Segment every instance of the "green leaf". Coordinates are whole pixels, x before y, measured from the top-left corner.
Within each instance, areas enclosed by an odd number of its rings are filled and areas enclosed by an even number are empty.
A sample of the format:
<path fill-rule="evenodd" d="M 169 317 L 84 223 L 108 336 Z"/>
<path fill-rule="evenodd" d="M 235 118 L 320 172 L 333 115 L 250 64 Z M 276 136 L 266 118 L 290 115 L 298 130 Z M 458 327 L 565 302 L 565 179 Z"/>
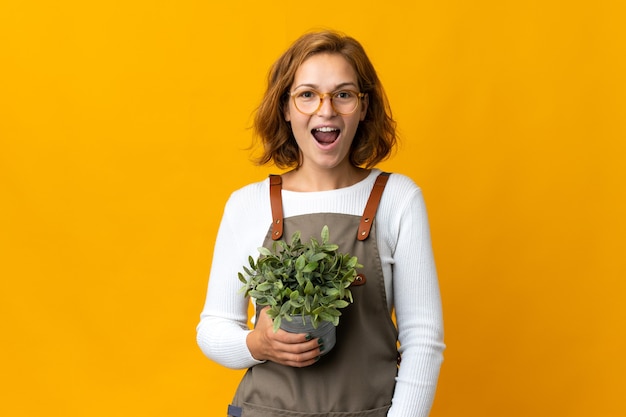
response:
<path fill-rule="evenodd" d="M 295 263 L 296 270 L 301 271 L 305 268 L 306 264 L 306 259 L 304 255 L 300 255 L 297 259 Z"/>
<path fill-rule="evenodd" d="M 273 284 L 269 282 L 264 282 L 256 286 L 256 290 L 260 292 L 262 292 L 270 290 L 272 287 L 273 289 Z"/>
<path fill-rule="evenodd" d="M 343 275 L 342 280 L 347 280 L 351 282 L 354 280 L 355 276 L 355 272 L 354 270 L 350 270 Z"/>
<path fill-rule="evenodd" d="M 308 281 L 304 289 L 304 294 L 309 295 L 311 295 L 315 293 L 315 289 L 311 281 Z"/>
<path fill-rule="evenodd" d="M 323 244 L 327 243 L 329 241 L 330 235 L 328 225 L 324 225 L 321 232 L 322 242 Z"/>
<path fill-rule="evenodd" d="M 325 308 L 326 307 L 321 306 L 311 311 L 311 313 L 313 316 L 317 316 L 323 312 Z"/>
<path fill-rule="evenodd" d="M 300 231 L 296 231 L 292 236 L 291 243 L 292 246 L 296 246 L 299 242 L 300 244 L 301 235 Z"/>
<path fill-rule="evenodd" d="M 310 262 L 303 268 L 302 272 L 304 273 L 308 273 L 312 272 L 317 269 L 318 263 L 319 262 Z"/>
<path fill-rule="evenodd" d="M 344 300 L 336 300 L 333 304 L 335 308 L 343 308 L 347 307 L 350 303 Z"/>
<path fill-rule="evenodd" d="M 310 262 L 318 262 L 323 259 L 328 257 L 328 255 L 327 253 L 319 252 L 321 253 L 316 253 L 312 255 L 309 259 Z"/>
<path fill-rule="evenodd" d="M 346 267 L 349 268 L 354 268 L 357 264 L 357 258 L 353 256 L 353 257 L 350 258 L 346 264 Z"/>
<path fill-rule="evenodd" d="M 329 296 L 337 296 L 341 293 L 340 292 L 338 289 L 334 288 L 329 288 L 326 292 L 325 290 L 325 294 Z"/>
<path fill-rule="evenodd" d="M 264 247 L 259 247 L 258 250 L 259 253 L 264 256 L 272 256 L 272 253 L 268 248 Z M 254 266 L 251 262 L 251 265 L 254 269 Z"/>
<path fill-rule="evenodd" d="M 335 317 L 327 312 L 325 310 L 323 313 L 322 311 L 319 315 L 320 318 L 325 321 L 332 322 L 335 320 Z"/>
<path fill-rule="evenodd" d="M 282 317 L 278 316 L 274 318 L 273 323 L 273 330 L 275 334 L 278 330 L 279 330 L 281 322 L 281 318 Z"/>
<path fill-rule="evenodd" d="M 282 316 L 286 315 L 291 309 L 291 303 L 292 302 L 288 301 L 286 303 L 281 306 L 279 313 L 279 317 Z"/>
<path fill-rule="evenodd" d="M 295 277 L 298 284 L 301 287 L 305 285 L 305 281 L 301 270 L 298 270 L 296 273 Z"/>
<path fill-rule="evenodd" d="M 276 281 L 276 277 L 272 271 L 268 270 L 264 270 L 263 273 L 264 278 L 269 281 L 274 282 L 272 281 Z"/>
<path fill-rule="evenodd" d="M 330 315 L 334 317 L 338 317 L 341 316 L 341 312 L 334 308 L 328 308 L 326 312 Z"/>

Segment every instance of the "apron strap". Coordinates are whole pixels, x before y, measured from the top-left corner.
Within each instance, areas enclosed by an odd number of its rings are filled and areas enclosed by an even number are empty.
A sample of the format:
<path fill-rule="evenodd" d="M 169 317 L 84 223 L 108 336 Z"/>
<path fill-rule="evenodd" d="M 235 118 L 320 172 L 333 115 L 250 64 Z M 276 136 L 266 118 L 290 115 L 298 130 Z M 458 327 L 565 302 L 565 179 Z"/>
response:
<path fill-rule="evenodd" d="M 377 177 L 361 219 L 357 235 L 357 239 L 362 241 L 368 238 L 383 192 L 389 177 L 390 173 L 386 172 L 381 172 L 381 174 Z M 270 174 L 269 178 L 270 184 L 270 199 L 272 215 L 272 239 L 277 240 L 281 238 L 283 234 L 283 211 L 281 191 L 282 189 L 282 179 L 280 175 Z"/>
<path fill-rule="evenodd" d="M 360 223 L 357 235 L 358 240 L 362 241 L 368 238 L 382 195 L 390 174 L 389 172 L 381 172 L 377 178 L 371 192 L 363 214 Z"/>
<path fill-rule="evenodd" d="M 282 179 L 280 175 L 270 174 L 269 178 L 270 184 L 270 200 L 273 220 L 272 223 L 272 239 L 277 240 L 281 238 L 283 234 L 283 210 L 281 193 L 282 187 Z"/>

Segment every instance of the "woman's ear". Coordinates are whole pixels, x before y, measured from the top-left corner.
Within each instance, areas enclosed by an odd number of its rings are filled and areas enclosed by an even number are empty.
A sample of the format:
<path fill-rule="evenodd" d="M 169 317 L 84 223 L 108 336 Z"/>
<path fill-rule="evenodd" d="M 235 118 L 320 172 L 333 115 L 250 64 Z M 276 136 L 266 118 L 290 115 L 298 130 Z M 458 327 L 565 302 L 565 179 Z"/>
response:
<path fill-rule="evenodd" d="M 284 118 L 286 122 L 290 122 L 290 116 L 289 105 L 285 105 L 283 110 Z"/>
<path fill-rule="evenodd" d="M 365 118 L 367 111 L 369 102 L 369 98 L 368 94 L 365 94 L 362 99 L 361 104 L 360 117 L 360 121 L 363 121 Z"/>

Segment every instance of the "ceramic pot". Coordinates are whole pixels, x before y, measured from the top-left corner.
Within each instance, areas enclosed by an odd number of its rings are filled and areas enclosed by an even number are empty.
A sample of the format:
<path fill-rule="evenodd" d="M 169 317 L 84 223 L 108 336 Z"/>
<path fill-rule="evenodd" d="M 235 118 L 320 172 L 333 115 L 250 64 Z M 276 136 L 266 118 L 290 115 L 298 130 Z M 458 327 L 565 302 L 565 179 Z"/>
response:
<path fill-rule="evenodd" d="M 280 328 L 288 332 L 295 333 L 308 333 L 314 338 L 319 338 L 323 339 L 324 351 L 322 351 L 321 355 L 327 354 L 334 346 L 336 342 L 336 327 L 331 322 L 323 321 L 319 324 L 317 328 L 313 327 L 310 316 L 304 316 L 304 322 L 303 320 L 303 316 L 298 315 L 296 316 L 292 316 L 292 321 L 284 320 L 286 319 L 281 320 Z"/>

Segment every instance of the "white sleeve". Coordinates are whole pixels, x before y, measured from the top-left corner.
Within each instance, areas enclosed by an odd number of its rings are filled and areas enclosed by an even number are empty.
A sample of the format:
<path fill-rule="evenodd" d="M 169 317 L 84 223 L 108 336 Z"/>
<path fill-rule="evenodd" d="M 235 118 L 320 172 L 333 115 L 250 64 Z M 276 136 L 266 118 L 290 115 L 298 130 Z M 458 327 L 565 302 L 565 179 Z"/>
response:
<path fill-rule="evenodd" d="M 246 338 L 250 330 L 248 326 L 248 313 L 249 299 L 244 297 L 239 291 L 243 284 L 238 279 L 238 272 L 242 271 L 249 255 L 254 255 L 255 249 L 263 243 L 255 242 L 256 231 L 245 230 L 244 218 L 249 217 L 250 207 L 242 207 L 241 201 L 234 203 L 232 197 L 226 205 L 216 239 L 206 300 L 197 329 L 197 342 L 201 350 L 207 357 L 224 366 L 235 369 L 243 369 L 261 363 L 252 357 L 246 343 Z"/>
<path fill-rule="evenodd" d="M 432 250 L 426 209 L 420 189 L 415 187 L 403 207 L 397 207 L 401 217 L 397 243 L 393 257 L 393 287 L 394 303 L 399 333 L 401 360 L 392 405 L 387 417 L 425 417 L 429 415 L 434 398 L 445 346 L 443 342 L 443 324 L 441 302 L 437 275 Z"/>

